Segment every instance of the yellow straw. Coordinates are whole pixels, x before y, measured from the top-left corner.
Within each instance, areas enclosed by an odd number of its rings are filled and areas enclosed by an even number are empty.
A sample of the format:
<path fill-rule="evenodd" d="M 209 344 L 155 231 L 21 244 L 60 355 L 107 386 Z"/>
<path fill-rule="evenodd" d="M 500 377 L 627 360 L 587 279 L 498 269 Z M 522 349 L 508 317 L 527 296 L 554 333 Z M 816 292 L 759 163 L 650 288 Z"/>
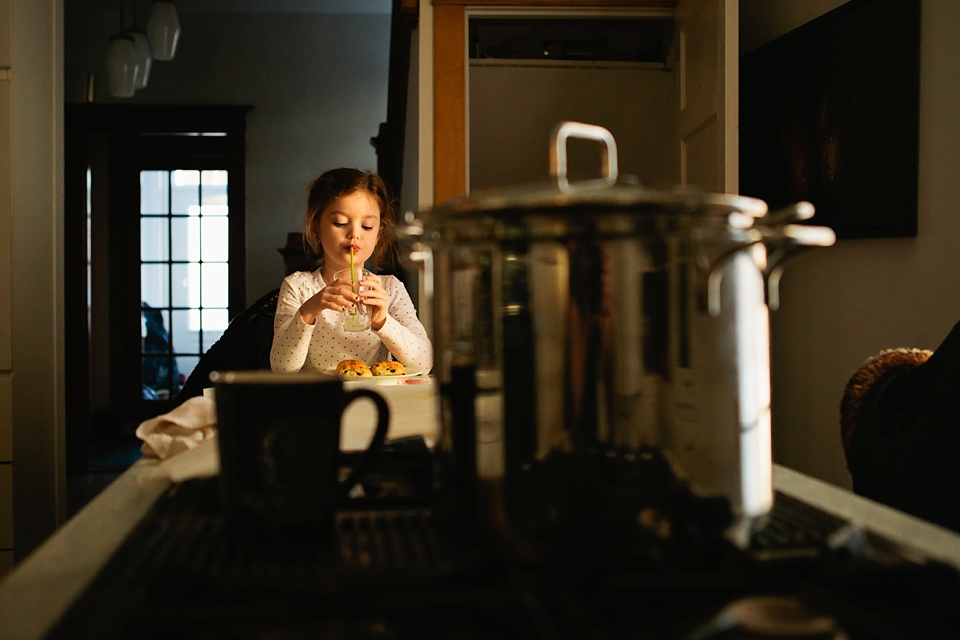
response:
<path fill-rule="evenodd" d="M 354 261 L 354 248 L 355 247 L 351 246 L 350 253 L 350 266 L 351 282 L 355 294 L 357 290 L 355 270 Z"/>

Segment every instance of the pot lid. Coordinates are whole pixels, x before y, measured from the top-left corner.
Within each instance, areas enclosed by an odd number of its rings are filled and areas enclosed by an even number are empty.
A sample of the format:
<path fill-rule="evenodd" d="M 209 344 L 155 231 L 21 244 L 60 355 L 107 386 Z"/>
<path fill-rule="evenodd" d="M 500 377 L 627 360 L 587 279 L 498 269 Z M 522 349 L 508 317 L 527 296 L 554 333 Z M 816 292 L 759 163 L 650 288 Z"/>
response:
<path fill-rule="evenodd" d="M 576 220 L 597 222 L 604 217 L 620 218 L 622 227 L 624 215 L 632 217 L 636 223 L 647 225 L 660 218 L 697 225 L 718 226 L 742 229 L 750 227 L 755 219 L 767 215 L 767 204 L 759 199 L 733 194 L 706 192 L 686 188 L 654 189 L 641 185 L 636 176 L 618 176 L 616 143 L 611 133 L 603 127 L 575 122 L 562 122 L 554 128 L 549 153 L 551 179 L 541 183 L 483 190 L 448 200 L 420 213 L 418 222 L 425 228 L 437 229 L 463 226 L 477 220 L 498 220 L 504 224 L 521 223 L 525 218 L 549 216 L 558 221 L 572 222 Z M 567 174 L 566 143 L 569 138 L 580 138 L 601 143 L 606 151 L 601 156 L 601 178 L 570 182 Z"/>
<path fill-rule="evenodd" d="M 482 191 L 449 200 L 416 216 L 408 214 L 406 223 L 398 228 L 399 234 L 429 242 L 452 243 L 516 240 L 521 241 L 553 240 L 567 238 L 618 238 L 642 235 L 687 234 L 710 230 L 726 240 L 742 241 L 745 234 L 756 234 L 756 220 L 767 215 L 768 209 L 764 201 L 744 196 L 679 189 L 657 190 L 646 188 L 625 178 L 611 185 L 568 185 L 546 184 Z"/>
<path fill-rule="evenodd" d="M 468 217 L 472 214 L 495 215 L 499 213 L 507 214 L 542 213 L 548 210 L 563 215 L 565 211 L 577 211 L 586 207 L 599 212 L 677 213 L 726 216 L 736 213 L 755 218 L 765 216 L 769 210 L 764 200 L 740 195 L 699 191 L 685 188 L 659 189 L 644 187 L 633 176 L 625 176 L 610 184 L 593 181 L 563 185 L 556 182 L 546 182 L 505 188 L 479 190 L 468 195 L 452 198 L 422 213 L 426 219 L 441 216 L 459 216 Z"/>

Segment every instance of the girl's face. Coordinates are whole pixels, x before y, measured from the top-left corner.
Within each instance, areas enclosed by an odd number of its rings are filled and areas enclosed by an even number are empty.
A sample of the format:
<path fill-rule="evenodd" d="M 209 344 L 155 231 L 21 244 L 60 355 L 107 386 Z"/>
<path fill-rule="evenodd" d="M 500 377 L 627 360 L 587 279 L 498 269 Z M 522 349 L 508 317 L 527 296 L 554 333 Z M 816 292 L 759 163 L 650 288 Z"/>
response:
<path fill-rule="evenodd" d="M 350 249 L 354 248 L 354 261 L 357 266 L 363 265 L 373 254 L 379 235 L 381 213 L 376 201 L 368 192 L 357 191 L 334 200 L 322 211 L 320 218 L 320 236 L 324 257 L 324 266 L 329 268 L 331 273 L 350 266 Z"/>

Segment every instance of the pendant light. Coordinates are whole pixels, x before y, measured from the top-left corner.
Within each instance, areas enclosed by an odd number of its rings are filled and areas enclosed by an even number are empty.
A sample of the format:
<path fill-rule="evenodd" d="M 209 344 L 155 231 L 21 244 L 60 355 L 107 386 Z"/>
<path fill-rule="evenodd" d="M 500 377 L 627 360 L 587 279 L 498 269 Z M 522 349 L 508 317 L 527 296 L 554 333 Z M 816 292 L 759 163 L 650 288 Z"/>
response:
<path fill-rule="evenodd" d="M 129 98 L 133 96 L 141 81 L 141 75 L 144 69 L 137 47 L 135 37 L 130 31 L 125 29 L 124 8 L 124 0 L 120 0 L 120 32 L 110 36 L 110 45 L 105 63 L 108 77 L 110 94 L 115 97 Z"/>
<path fill-rule="evenodd" d="M 172 2 L 168 0 L 154 0 L 146 27 L 146 31 L 153 58 L 162 61 L 168 61 L 174 58 L 181 30 L 177 12 Z"/>
<path fill-rule="evenodd" d="M 136 89 L 138 90 L 146 88 L 148 83 L 153 59 L 146 32 L 137 26 L 137 1 L 134 0 L 132 14 L 133 18 L 132 27 L 122 32 L 133 37 L 136 49 L 139 69 L 136 82 Z"/>
<path fill-rule="evenodd" d="M 133 36 L 121 33 L 111 36 L 110 48 L 106 60 L 106 64 L 111 95 L 115 97 L 132 97 L 137 87 L 139 71 L 138 58 L 136 47 Z"/>
<path fill-rule="evenodd" d="M 138 90 L 146 88 L 148 82 L 153 60 L 148 42 L 147 34 L 142 29 L 132 28 L 123 33 L 133 38 L 136 51 L 138 66 L 138 71 L 135 85 Z"/>

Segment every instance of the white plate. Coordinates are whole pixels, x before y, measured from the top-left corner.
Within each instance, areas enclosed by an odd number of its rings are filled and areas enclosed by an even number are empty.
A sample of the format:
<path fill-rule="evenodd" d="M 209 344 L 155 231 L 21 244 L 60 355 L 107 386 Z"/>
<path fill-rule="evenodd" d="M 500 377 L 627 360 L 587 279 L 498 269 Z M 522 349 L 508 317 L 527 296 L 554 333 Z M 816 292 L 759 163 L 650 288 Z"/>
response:
<path fill-rule="evenodd" d="M 335 369 L 331 369 L 326 372 L 327 374 L 347 382 L 369 382 L 378 381 L 378 382 L 394 380 L 400 380 L 413 377 L 420 376 L 422 372 L 420 371 L 409 372 L 403 375 L 383 376 L 347 376 L 337 374 Z"/>

